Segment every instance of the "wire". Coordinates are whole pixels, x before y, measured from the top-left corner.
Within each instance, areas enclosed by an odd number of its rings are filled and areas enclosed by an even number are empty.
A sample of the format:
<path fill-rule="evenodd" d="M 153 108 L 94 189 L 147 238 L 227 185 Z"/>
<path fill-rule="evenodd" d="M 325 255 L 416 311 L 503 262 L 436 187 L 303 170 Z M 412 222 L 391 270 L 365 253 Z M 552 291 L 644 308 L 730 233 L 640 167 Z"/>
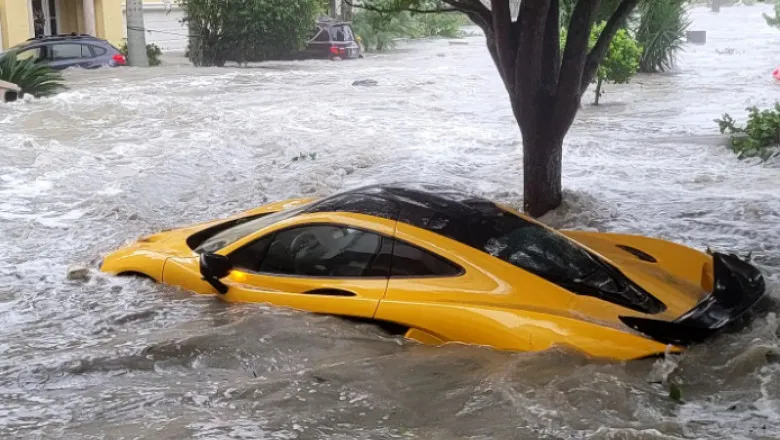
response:
<path fill-rule="evenodd" d="M 200 39 L 201 35 L 185 34 L 178 32 L 167 31 L 150 29 L 146 28 L 132 26 L 128 26 L 127 29 L 130 30 L 141 31 L 149 33 L 158 33 L 167 34 L 185 37 L 191 38 L 195 37 Z"/>

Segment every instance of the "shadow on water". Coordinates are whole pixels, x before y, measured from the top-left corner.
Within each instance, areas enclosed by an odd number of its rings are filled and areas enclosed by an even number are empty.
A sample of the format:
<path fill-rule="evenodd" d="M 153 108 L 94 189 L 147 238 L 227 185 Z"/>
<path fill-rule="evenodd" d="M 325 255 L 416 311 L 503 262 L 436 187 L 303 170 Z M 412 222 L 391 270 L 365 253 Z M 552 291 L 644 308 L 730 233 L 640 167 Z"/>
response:
<path fill-rule="evenodd" d="M 466 186 L 514 206 L 522 206 L 522 149 L 505 93 L 480 37 L 469 37 L 465 45 L 436 40 L 404 44 L 399 52 L 347 62 L 270 63 L 252 68 L 196 69 L 174 60 L 164 68 L 67 72 L 70 90 L 56 97 L 0 105 L 0 238 L 0 435 L 4 438 L 59 438 L 488 439 L 497 438 L 590 439 L 777 438 L 780 434 L 780 361 L 776 310 L 741 333 L 728 334 L 678 357 L 625 363 L 596 362 L 559 350 L 542 353 L 505 353 L 478 347 L 427 348 L 361 324 L 258 305 L 231 305 L 146 281 L 102 276 L 93 269 L 102 255 L 129 240 L 158 230 L 215 218 L 286 197 L 329 194 L 345 187 L 392 180 L 426 180 Z M 585 104 L 566 142 L 564 165 L 565 204 L 545 219 L 555 226 L 645 234 L 696 246 L 753 254 L 777 297 L 780 280 L 780 200 L 777 196 L 778 164 L 738 160 L 725 147 L 712 120 L 727 112 L 743 116 L 746 105 L 771 105 L 779 87 L 770 77 L 780 33 L 764 25 L 761 15 L 769 6 L 723 8 L 719 15 L 702 8 L 693 10 L 694 27 L 708 30 L 708 44 L 686 47 L 675 74 L 637 77 L 630 85 L 608 86 L 601 107 Z M 88 282 L 66 280 L 67 266 L 83 262 L 92 268 Z M 668 399 L 668 382 L 679 384 L 684 404 Z M 353 80 L 377 79 L 376 87 L 352 87 Z"/>

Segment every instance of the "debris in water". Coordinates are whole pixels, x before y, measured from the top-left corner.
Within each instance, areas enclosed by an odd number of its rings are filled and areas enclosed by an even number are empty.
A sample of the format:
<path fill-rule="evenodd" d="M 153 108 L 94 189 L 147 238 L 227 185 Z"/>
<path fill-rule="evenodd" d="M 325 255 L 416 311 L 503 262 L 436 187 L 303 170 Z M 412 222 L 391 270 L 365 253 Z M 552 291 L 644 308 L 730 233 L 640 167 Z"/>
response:
<path fill-rule="evenodd" d="M 669 384 L 669 397 L 676 402 L 681 403 L 683 403 L 682 398 L 682 394 L 681 390 L 678 385 L 677 385 L 673 382 Z"/>
<path fill-rule="evenodd" d="M 79 264 L 70 266 L 68 269 L 67 276 L 68 281 L 69 280 L 87 282 L 90 278 L 89 274 L 89 270 L 86 266 Z"/>
<path fill-rule="evenodd" d="M 373 79 L 363 79 L 361 80 L 357 80 L 352 83 L 352 86 L 377 86 L 379 82 Z"/>
<path fill-rule="evenodd" d="M 317 154 L 316 152 L 312 153 L 304 153 L 300 152 L 299 155 L 292 158 L 292 161 L 305 160 L 303 159 L 309 158 L 312 160 L 316 159 Z"/>

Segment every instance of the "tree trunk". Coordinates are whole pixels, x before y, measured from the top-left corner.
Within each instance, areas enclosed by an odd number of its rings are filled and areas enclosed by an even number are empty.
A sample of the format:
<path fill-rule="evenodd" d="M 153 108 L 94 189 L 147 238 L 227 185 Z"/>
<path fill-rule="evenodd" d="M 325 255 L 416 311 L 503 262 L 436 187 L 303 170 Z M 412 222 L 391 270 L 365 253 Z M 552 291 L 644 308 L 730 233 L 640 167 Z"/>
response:
<path fill-rule="evenodd" d="M 603 79 L 599 77 L 597 80 L 597 84 L 595 92 L 595 100 L 594 104 L 599 106 L 599 101 L 601 94 L 602 80 Z"/>
<path fill-rule="evenodd" d="M 533 217 L 538 217 L 558 207 L 562 201 L 562 148 L 565 131 L 561 133 L 550 121 L 536 130 L 523 132 L 524 188 L 524 210 Z"/>

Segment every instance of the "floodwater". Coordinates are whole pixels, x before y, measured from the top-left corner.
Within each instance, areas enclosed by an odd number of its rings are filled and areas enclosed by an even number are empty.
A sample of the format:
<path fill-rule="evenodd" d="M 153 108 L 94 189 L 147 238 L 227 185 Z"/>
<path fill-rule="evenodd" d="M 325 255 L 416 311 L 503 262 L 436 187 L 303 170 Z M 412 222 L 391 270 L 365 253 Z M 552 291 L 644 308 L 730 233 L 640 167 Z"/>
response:
<path fill-rule="evenodd" d="M 233 305 L 145 281 L 103 276 L 95 270 L 100 257 L 125 242 L 154 231 L 223 216 L 286 197 L 329 194 L 340 189 L 380 181 L 431 181 L 462 186 L 521 207 L 521 146 L 504 91 L 480 37 L 470 37 L 464 45 L 435 40 L 403 44 L 393 52 L 348 62 L 267 63 L 253 68 L 196 69 L 182 65 L 147 70 L 125 69 L 67 73 L 71 90 L 53 98 L 0 106 L 0 438 L 152 439 L 392 439 L 775 439 L 780 437 L 780 349 L 777 318 L 773 313 L 742 333 L 727 335 L 671 359 L 628 363 L 593 362 L 568 352 L 504 353 L 472 346 L 425 347 L 388 336 L 373 327 L 261 305 Z M 726 111 L 743 121 L 747 105 L 772 106 L 780 91 L 770 72 L 779 62 L 780 32 L 765 26 L 761 15 L 769 6 L 693 10 L 694 29 L 708 30 L 707 45 L 687 47 L 674 74 L 636 77 L 630 85 L 609 87 L 599 108 L 585 103 L 566 142 L 564 164 L 565 206 L 545 218 L 551 225 L 654 235 L 698 247 L 752 253 L 776 297 L 780 280 L 780 163 L 737 159 L 726 147 L 713 120 Z M 90 266 L 90 281 L 67 280 L 67 268 L 76 263 Z M 684 404 L 668 399 L 669 381 L 679 384 Z M 352 87 L 354 79 L 377 79 L 377 87 Z"/>

